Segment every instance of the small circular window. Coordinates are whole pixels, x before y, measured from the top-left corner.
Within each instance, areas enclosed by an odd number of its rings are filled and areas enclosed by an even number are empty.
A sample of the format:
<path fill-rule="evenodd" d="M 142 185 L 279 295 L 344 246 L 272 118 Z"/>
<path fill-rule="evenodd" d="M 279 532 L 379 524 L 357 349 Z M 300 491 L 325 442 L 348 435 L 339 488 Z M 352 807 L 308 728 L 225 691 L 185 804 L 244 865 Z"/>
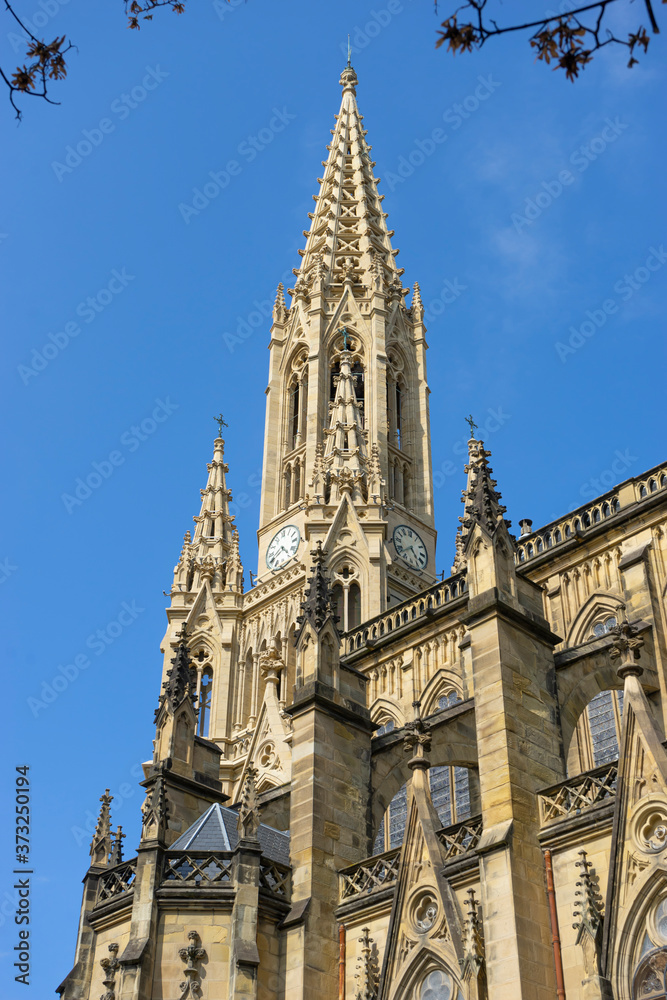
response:
<path fill-rule="evenodd" d="M 421 894 L 415 902 L 413 910 L 413 918 L 415 927 L 418 933 L 427 933 L 434 925 L 438 915 L 438 905 L 432 892 L 427 892 Z"/>

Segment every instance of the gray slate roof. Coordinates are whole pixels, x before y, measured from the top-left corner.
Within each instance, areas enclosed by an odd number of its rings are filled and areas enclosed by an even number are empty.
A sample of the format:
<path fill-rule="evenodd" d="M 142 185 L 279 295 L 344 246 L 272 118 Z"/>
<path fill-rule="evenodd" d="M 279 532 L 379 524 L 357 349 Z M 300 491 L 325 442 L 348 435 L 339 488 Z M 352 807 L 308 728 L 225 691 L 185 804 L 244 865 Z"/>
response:
<path fill-rule="evenodd" d="M 215 803 L 170 847 L 170 851 L 186 850 L 199 851 L 232 851 L 236 848 L 239 838 L 237 826 L 239 814 L 234 810 Z M 289 866 L 289 852 L 290 838 L 289 833 L 279 831 L 265 824 L 260 824 L 258 836 L 263 855 L 268 859 Z"/>

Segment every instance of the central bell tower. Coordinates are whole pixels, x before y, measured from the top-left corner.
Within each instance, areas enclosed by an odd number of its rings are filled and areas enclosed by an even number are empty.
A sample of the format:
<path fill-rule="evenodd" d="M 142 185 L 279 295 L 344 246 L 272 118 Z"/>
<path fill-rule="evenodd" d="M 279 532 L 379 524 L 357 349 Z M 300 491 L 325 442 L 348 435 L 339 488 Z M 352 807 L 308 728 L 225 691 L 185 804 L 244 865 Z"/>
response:
<path fill-rule="evenodd" d="M 410 308 L 392 245 L 372 160 L 356 98 L 357 75 L 349 63 L 341 75 L 342 101 L 328 152 L 306 240 L 287 308 L 282 284 L 278 287 L 271 330 L 259 542 L 258 575 L 262 583 L 292 564 L 308 562 L 308 554 L 319 541 L 325 552 L 342 631 L 351 628 L 429 585 L 435 578 L 435 551 L 425 331 L 419 286 L 415 282 Z"/>

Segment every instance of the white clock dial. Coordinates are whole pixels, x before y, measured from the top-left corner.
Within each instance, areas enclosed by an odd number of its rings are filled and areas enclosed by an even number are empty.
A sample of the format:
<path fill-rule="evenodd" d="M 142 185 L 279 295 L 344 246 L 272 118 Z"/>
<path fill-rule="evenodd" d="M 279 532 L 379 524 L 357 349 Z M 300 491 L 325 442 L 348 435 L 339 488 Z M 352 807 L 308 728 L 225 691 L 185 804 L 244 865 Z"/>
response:
<path fill-rule="evenodd" d="M 266 563 L 268 568 L 272 570 L 278 569 L 292 558 L 296 553 L 300 540 L 300 533 L 298 528 L 294 525 L 287 525 L 281 529 L 273 538 L 268 547 L 266 555 Z"/>
<path fill-rule="evenodd" d="M 426 566 L 428 561 L 428 555 L 424 542 L 415 530 L 405 525 L 399 525 L 394 529 L 393 536 L 394 547 L 399 557 L 413 569 L 423 570 Z"/>

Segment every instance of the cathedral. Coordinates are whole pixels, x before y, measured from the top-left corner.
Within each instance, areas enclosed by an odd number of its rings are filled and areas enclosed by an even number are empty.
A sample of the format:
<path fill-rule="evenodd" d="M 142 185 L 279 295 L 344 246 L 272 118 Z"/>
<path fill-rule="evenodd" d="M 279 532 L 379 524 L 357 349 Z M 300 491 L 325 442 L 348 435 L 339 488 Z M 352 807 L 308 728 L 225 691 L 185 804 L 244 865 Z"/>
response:
<path fill-rule="evenodd" d="M 449 578 L 436 577 L 426 332 L 419 284 L 404 287 L 356 95 L 357 77 L 349 62 L 341 75 L 342 97 L 292 289 L 278 285 L 271 325 L 257 572 L 245 589 L 222 437 L 216 437 L 193 533 L 186 532 L 171 588 L 150 760 L 143 764 L 142 832 L 135 850 L 125 850 L 108 789 L 103 795 L 85 878 L 74 965 L 57 990 L 63 1000 L 557 1000 L 665 1000 L 667 996 L 667 540 L 667 463 L 625 481 L 591 502 L 537 529 L 525 519 L 512 534 L 486 449 L 471 418 L 467 462 L 461 469 L 462 517 L 447 539 L 456 555 Z"/>

